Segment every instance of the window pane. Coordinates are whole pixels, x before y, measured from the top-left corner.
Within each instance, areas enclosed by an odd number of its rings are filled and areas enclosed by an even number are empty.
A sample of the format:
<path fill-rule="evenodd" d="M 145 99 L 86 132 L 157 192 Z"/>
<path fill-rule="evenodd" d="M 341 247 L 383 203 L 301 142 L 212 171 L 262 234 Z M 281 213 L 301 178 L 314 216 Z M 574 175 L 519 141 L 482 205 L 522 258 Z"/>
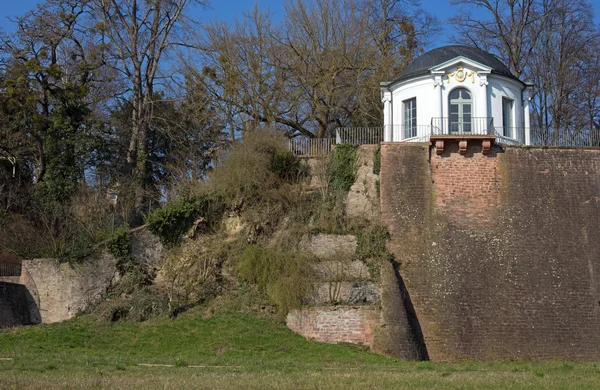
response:
<path fill-rule="evenodd" d="M 407 100 L 403 102 L 404 104 L 404 137 L 407 138 L 416 137 L 416 123 L 417 119 L 416 104 L 416 98 L 412 98 L 414 99 Z"/>

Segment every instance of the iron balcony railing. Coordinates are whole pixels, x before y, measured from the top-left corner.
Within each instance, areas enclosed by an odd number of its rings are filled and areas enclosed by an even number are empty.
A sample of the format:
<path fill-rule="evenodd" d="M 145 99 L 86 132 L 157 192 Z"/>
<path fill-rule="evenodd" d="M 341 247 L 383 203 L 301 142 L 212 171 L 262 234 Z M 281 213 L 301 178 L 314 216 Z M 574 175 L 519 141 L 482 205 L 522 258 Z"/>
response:
<path fill-rule="evenodd" d="M 567 128 L 559 129 L 530 127 L 531 143 L 533 145 L 546 146 L 564 146 L 593 147 L 600 147 L 600 128 Z"/>
<path fill-rule="evenodd" d="M 344 128 L 336 128 L 336 144 L 352 144 L 359 145 L 378 144 L 384 141 L 384 127 L 348 127 Z"/>
<path fill-rule="evenodd" d="M 290 139 L 288 143 L 289 150 L 295 155 L 300 156 L 315 156 L 324 155 L 328 154 L 331 150 L 333 144 L 335 144 L 335 140 L 331 138 L 313 138 L 304 137 L 298 138 Z"/>
<path fill-rule="evenodd" d="M 431 135 L 494 135 L 493 117 L 471 117 L 468 119 L 464 118 L 442 117 L 431 118 Z"/>

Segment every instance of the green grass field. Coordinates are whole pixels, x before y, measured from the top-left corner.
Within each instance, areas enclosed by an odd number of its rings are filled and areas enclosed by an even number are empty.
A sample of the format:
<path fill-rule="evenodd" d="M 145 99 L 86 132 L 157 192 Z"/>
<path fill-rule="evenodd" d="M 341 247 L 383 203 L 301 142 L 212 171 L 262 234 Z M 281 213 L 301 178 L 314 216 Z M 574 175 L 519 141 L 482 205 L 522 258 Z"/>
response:
<path fill-rule="evenodd" d="M 101 323 L 91 316 L 84 316 L 65 323 L 16 328 L 0 332 L 0 389 L 131 388 L 209 388 L 214 389 L 243 388 L 378 389 L 382 388 L 399 389 L 600 389 L 600 370 L 596 363 L 536 363 L 522 362 L 500 363 L 408 363 L 376 355 L 352 346 L 312 343 L 293 333 L 277 321 L 253 314 L 222 313 L 207 317 L 200 307 L 175 319 L 159 318 L 142 323 Z"/>

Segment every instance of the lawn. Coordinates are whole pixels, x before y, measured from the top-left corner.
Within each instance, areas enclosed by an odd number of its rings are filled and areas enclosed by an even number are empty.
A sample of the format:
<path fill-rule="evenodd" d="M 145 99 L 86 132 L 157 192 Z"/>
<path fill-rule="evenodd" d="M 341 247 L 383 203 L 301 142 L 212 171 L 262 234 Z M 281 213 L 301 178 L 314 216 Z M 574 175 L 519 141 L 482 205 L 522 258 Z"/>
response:
<path fill-rule="evenodd" d="M 459 363 L 403 362 L 373 354 L 357 347 L 312 343 L 295 334 L 273 319 L 250 314 L 222 313 L 208 316 L 199 308 L 174 319 L 160 318 L 142 323 L 103 323 L 88 315 L 65 323 L 16 328 L 0 332 L 0 389 L 131 388 L 224 388 L 302 388 L 323 389 L 334 388 L 353 389 L 374 388 L 407 389 L 600 389 L 600 370 L 596 363 L 567 363 L 563 362 L 541 363 L 521 362 L 499 363 Z"/>

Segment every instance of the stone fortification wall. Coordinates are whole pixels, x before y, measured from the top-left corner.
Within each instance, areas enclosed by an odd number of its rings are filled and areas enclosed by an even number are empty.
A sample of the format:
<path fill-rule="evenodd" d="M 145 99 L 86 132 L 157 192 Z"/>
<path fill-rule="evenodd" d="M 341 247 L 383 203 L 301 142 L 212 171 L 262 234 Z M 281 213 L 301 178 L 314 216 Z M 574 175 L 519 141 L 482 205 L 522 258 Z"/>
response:
<path fill-rule="evenodd" d="M 24 272 L 21 278 L 21 283 L 36 291 L 39 298 L 39 310 L 42 323 L 51 323 L 63 321 L 71 318 L 83 311 L 91 304 L 98 303 L 118 276 L 116 270 L 114 257 L 107 254 L 87 258 L 82 264 L 72 265 L 65 263 L 60 263 L 55 259 L 45 259 L 23 260 L 23 266 L 28 272 Z"/>
<path fill-rule="evenodd" d="M 3 292 L 4 306 L 0 310 L 0 318 L 5 312 L 20 313 L 22 307 L 29 307 L 29 317 L 11 314 L 10 326 L 35 323 L 53 323 L 70 319 L 94 304 L 102 300 L 110 287 L 120 279 L 116 266 L 116 258 L 106 251 L 99 251 L 77 264 L 62 263 L 56 259 L 43 259 L 23 260 L 21 277 L 3 277 L 0 282 L 10 282 L 14 283 Z M 137 229 L 131 235 L 131 253 L 132 261 L 145 265 L 152 276 L 162 265 L 167 252 L 158 239 L 144 229 Z"/>
<path fill-rule="evenodd" d="M 399 271 L 412 305 L 428 356 L 433 360 L 598 360 L 600 352 L 600 149 L 525 148 L 493 146 L 489 154 L 483 156 L 481 143 L 471 141 L 466 154 L 458 154 L 458 145 L 446 142 L 444 151 L 440 156 L 427 144 L 382 144 L 381 201 L 382 222 L 392 234 L 390 248 L 399 263 Z"/>

